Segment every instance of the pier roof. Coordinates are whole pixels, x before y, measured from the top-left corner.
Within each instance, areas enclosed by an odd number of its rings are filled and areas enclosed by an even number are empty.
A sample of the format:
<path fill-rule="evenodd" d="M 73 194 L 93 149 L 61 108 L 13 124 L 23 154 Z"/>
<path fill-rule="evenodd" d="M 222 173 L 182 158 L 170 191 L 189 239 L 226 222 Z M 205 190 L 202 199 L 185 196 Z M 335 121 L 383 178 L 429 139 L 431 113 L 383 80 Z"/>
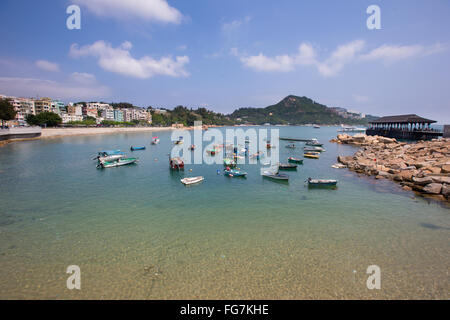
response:
<path fill-rule="evenodd" d="M 437 121 L 424 118 L 421 117 L 415 114 L 409 114 L 405 115 L 401 115 L 389 116 L 382 117 L 369 123 L 380 123 L 384 124 L 389 123 L 437 123 L 435 122 Z"/>

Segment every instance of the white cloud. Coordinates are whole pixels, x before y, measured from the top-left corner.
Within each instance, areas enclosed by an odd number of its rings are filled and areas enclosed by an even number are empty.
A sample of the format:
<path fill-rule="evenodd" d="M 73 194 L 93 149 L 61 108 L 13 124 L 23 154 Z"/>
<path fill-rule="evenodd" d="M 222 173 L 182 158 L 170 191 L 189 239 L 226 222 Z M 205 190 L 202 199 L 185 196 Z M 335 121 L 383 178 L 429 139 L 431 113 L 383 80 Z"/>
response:
<path fill-rule="evenodd" d="M 121 19 L 136 19 L 136 18 L 148 21 L 152 21 L 177 24 L 180 23 L 183 17 L 181 13 L 175 8 L 169 5 L 166 0 L 73 0 L 74 3 L 84 6 L 90 11 L 99 16 L 111 17 Z"/>
<path fill-rule="evenodd" d="M 447 47 L 439 43 L 431 46 L 415 45 L 383 45 L 373 50 L 368 53 L 361 56 L 360 59 L 364 61 L 377 60 L 381 60 L 387 63 L 391 63 L 396 61 L 414 57 L 423 56 L 434 54 L 445 50 Z"/>
<path fill-rule="evenodd" d="M 35 65 L 39 68 L 45 71 L 52 72 L 59 72 L 60 70 L 59 66 L 57 63 L 53 63 L 45 60 L 39 60 L 35 62 Z"/>
<path fill-rule="evenodd" d="M 70 75 L 71 80 L 72 80 L 75 82 L 82 84 L 92 84 L 96 83 L 96 77 L 92 74 L 75 72 Z"/>
<path fill-rule="evenodd" d="M 49 96 L 54 98 L 66 100 L 73 99 L 88 99 L 103 98 L 111 95 L 111 90 L 107 87 L 92 82 L 83 84 L 71 80 L 64 82 L 59 82 L 50 80 L 29 78 L 7 77 L 0 77 L 0 88 L 9 94 L 17 96 Z"/>
<path fill-rule="evenodd" d="M 329 77 L 336 76 L 347 65 L 353 62 L 364 61 L 381 60 L 385 62 L 393 62 L 404 59 L 409 58 L 434 54 L 446 50 L 446 46 L 439 44 L 431 46 L 414 45 L 408 46 L 401 46 L 383 45 L 365 54 L 362 54 L 365 44 L 364 40 L 357 40 L 340 46 L 334 51 L 330 55 L 327 59 L 323 60 L 318 59 L 316 51 L 310 44 L 304 43 L 300 45 L 297 53 L 293 54 L 278 55 L 270 58 L 262 53 L 254 56 L 239 54 L 238 48 L 232 48 L 231 54 L 239 57 L 244 66 L 259 71 L 287 72 L 292 71 L 299 66 L 310 66 L 315 67 L 322 76 Z"/>
<path fill-rule="evenodd" d="M 147 56 L 137 59 L 133 58 L 130 53 L 132 46 L 131 42 L 125 42 L 117 48 L 113 48 L 110 44 L 103 41 L 97 41 L 91 45 L 87 45 L 80 48 L 77 44 L 73 44 L 70 49 L 70 55 L 75 58 L 91 56 L 97 58 L 99 66 L 105 70 L 124 75 L 144 79 L 158 75 L 162 75 L 176 77 L 186 77 L 190 75 L 183 67 L 189 63 L 189 56 L 179 56 L 174 59 L 170 56 L 163 57 L 158 60 Z"/>
<path fill-rule="evenodd" d="M 236 20 L 227 23 L 223 23 L 222 26 L 222 31 L 226 33 L 229 33 L 237 30 L 241 26 L 246 23 L 250 22 L 251 18 L 250 16 L 246 16 L 244 19 Z"/>

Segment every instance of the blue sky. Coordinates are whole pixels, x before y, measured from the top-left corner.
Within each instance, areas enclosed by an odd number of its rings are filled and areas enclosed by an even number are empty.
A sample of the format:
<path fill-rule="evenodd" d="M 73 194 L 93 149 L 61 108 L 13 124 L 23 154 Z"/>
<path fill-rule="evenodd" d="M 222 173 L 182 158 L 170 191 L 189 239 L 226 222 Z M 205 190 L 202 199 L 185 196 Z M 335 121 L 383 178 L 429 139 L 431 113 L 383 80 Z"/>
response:
<path fill-rule="evenodd" d="M 84 100 L 127 101 L 143 107 L 150 106 L 172 108 L 180 104 L 192 107 L 205 106 L 216 111 L 228 113 L 239 107 L 264 107 L 277 102 L 289 94 L 307 96 L 328 106 L 343 107 L 375 115 L 414 113 L 435 119 L 442 123 L 450 123 L 450 4 L 449 0 L 367 1 L 363 0 L 333 1 L 194 0 L 138 0 L 132 1 L 110 0 L 33 1 L 17 0 L 2 0 L 0 4 L 0 36 L 2 40 L 0 55 L 0 94 L 23 96 L 50 96 L 67 102 Z M 75 3 L 81 8 L 81 30 L 68 30 L 66 8 Z M 381 30 L 369 30 L 366 25 L 368 5 L 377 4 L 381 10 Z"/>

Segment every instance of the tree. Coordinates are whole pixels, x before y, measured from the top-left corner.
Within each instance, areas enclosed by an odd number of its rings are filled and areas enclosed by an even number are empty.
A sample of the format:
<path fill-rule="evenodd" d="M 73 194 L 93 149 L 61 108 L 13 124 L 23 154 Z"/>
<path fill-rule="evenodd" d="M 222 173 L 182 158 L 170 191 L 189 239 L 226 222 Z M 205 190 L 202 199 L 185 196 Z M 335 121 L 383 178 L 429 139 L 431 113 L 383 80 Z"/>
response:
<path fill-rule="evenodd" d="M 46 126 L 53 127 L 58 125 L 62 123 L 62 120 L 60 116 L 55 113 L 49 112 L 43 112 L 39 114 L 35 116 L 36 115 L 27 115 L 26 120 L 28 124 L 33 125 Z"/>
<path fill-rule="evenodd" d="M 1 99 L 0 102 L 0 118 L 2 126 L 3 126 L 3 121 L 7 121 L 15 119 L 16 113 L 17 113 L 14 108 L 11 104 L 9 100 L 5 99 Z"/>

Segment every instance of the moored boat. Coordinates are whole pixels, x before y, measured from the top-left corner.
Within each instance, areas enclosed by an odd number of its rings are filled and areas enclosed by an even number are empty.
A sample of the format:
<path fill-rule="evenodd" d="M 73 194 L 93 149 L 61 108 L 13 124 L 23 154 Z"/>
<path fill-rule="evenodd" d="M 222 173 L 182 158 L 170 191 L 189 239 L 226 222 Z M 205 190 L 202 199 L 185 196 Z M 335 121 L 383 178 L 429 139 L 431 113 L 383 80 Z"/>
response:
<path fill-rule="evenodd" d="M 199 183 L 205 180 L 203 176 L 198 176 L 200 177 L 193 177 L 181 179 L 181 182 L 185 185 L 190 185 Z"/>
<path fill-rule="evenodd" d="M 262 174 L 263 177 L 275 180 L 286 181 L 290 180 L 289 179 L 289 176 L 285 174 L 281 174 L 276 172 L 268 171 L 264 171 Z"/>
<path fill-rule="evenodd" d="M 170 168 L 173 170 L 183 170 L 184 168 L 184 162 L 181 158 L 177 157 L 175 158 L 170 158 L 169 165 L 170 163 Z"/>
<path fill-rule="evenodd" d="M 232 167 L 236 166 L 236 162 L 233 159 L 229 158 L 225 158 L 224 161 L 224 165 L 228 167 Z"/>
<path fill-rule="evenodd" d="M 322 147 L 323 145 L 322 143 L 318 143 L 320 142 L 316 139 L 311 139 L 310 141 L 306 142 L 306 145 L 309 146 L 318 147 Z"/>
<path fill-rule="evenodd" d="M 132 151 L 146 150 L 146 147 L 145 146 L 139 147 L 135 147 L 133 146 L 129 149 Z"/>
<path fill-rule="evenodd" d="M 189 150 L 191 150 L 192 151 L 196 149 L 196 146 L 195 145 L 191 145 L 189 148 Z"/>
<path fill-rule="evenodd" d="M 312 159 L 319 159 L 320 155 L 319 153 L 313 152 L 307 152 L 309 153 L 304 153 L 304 157 Z"/>
<path fill-rule="evenodd" d="M 101 151 L 97 154 L 99 155 L 92 160 L 97 160 L 100 162 L 112 161 L 120 159 L 125 157 L 125 154 L 119 150 L 112 150 L 108 151 Z"/>
<path fill-rule="evenodd" d="M 304 147 L 304 151 L 307 152 L 325 152 L 325 149 L 321 147 Z"/>
<path fill-rule="evenodd" d="M 224 169 L 224 175 L 231 177 L 245 177 L 247 176 L 247 172 L 241 171 L 236 169 L 232 169 L 228 167 L 229 168 Z"/>
<path fill-rule="evenodd" d="M 290 144 L 285 146 L 287 147 L 285 148 L 295 149 L 296 148 L 295 144 Z"/>
<path fill-rule="evenodd" d="M 309 186 L 317 186 L 328 187 L 332 187 L 336 186 L 338 181 L 337 180 L 327 179 L 316 179 L 308 178 L 308 180 L 307 181 Z"/>
<path fill-rule="evenodd" d="M 136 158 L 122 158 L 112 161 L 108 161 L 100 162 L 97 166 L 97 168 L 107 168 L 116 167 L 133 164 L 137 162 L 139 160 Z"/>
<path fill-rule="evenodd" d="M 296 170 L 298 166 L 294 164 L 283 164 L 281 163 L 278 166 L 280 171 L 281 170 Z"/>
<path fill-rule="evenodd" d="M 159 144 L 160 140 L 158 137 L 153 137 L 152 140 L 152 144 L 155 145 Z"/>
<path fill-rule="evenodd" d="M 289 157 L 288 160 L 288 162 L 292 163 L 303 164 L 303 159 L 293 158 L 295 157 Z"/>

